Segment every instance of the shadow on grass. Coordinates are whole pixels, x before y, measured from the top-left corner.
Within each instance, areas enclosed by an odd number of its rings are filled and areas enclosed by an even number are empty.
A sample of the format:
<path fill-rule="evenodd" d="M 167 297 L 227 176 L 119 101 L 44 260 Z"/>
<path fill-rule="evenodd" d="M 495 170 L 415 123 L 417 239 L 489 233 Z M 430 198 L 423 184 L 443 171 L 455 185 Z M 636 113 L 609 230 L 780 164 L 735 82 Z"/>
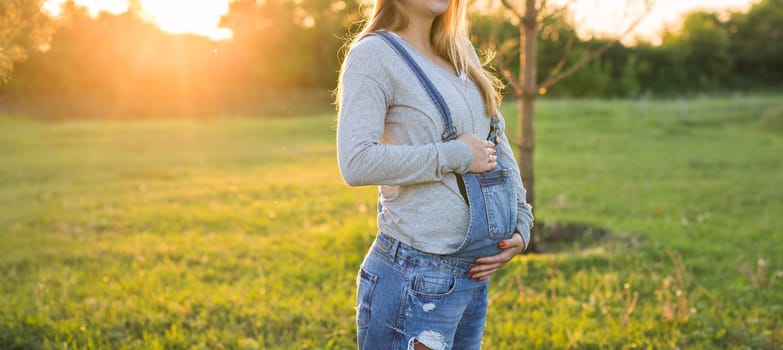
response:
<path fill-rule="evenodd" d="M 561 253 L 587 250 L 611 243 L 624 244 L 631 247 L 642 243 L 642 237 L 633 235 L 621 235 L 613 234 L 609 229 L 601 227 L 578 223 L 542 222 L 537 222 L 535 226 L 534 239 L 534 245 L 527 251 L 532 254 L 551 253 Z"/>

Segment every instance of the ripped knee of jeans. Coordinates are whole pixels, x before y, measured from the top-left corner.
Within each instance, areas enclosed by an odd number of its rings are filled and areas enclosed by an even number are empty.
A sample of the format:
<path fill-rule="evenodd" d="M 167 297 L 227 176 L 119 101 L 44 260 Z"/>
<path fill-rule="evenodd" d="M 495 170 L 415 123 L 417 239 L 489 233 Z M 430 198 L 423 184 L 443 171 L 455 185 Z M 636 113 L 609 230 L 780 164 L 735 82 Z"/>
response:
<path fill-rule="evenodd" d="M 423 349 L 440 350 L 446 350 L 446 343 L 443 335 L 438 332 L 430 330 L 426 330 L 421 332 L 418 336 L 410 339 L 408 346 L 408 350 L 419 350 Z"/>

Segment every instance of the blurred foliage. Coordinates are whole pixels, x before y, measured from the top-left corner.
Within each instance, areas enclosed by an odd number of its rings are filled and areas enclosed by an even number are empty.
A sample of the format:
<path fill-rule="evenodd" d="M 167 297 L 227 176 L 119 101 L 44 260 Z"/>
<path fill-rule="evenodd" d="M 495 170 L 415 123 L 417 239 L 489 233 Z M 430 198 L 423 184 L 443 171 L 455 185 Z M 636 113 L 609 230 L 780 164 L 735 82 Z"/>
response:
<path fill-rule="evenodd" d="M 117 15 L 104 13 L 94 18 L 70 1 L 56 20 L 58 29 L 45 46 L 39 44 L 48 38 L 46 20 L 33 5 L 35 1 L 16 0 L 3 3 L 0 18 L 5 21 L 0 30 L 11 33 L 17 50 L 4 49 L 0 55 L 0 77 L 31 48 L 44 48 L 30 52 L 28 60 L 17 64 L 11 81 L 0 87 L 0 100 L 7 112 L 67 116 L 69 111 L 78 116 L 258 114 L 262 110 L 275 114 L 301 113 L 300 106 L 331 103 L 327 92 L 334 88 L 346 38 L 359 29 L 362 7 L 359 0 L 270 0 L 266 1 L 240 0 L 232 2 L 221 24 L 235 33 L 233 40 L 217 42 L 196 35 L 176 35 L 163 32 L 140 18 L 138 6 L 132 6 L 128 13 Z M 546 92 L 549 96 L 598 97 L 681 96 L 699 92 L 780 89 L 783 78 L 783 0 L 762 0 L 747 11 L 721 15 L 705 12 L 695 12 L 685 15 L 681 30 L 665 32 L 660 46 L 642 42 L 631 47 L 616 45 L 599 58 Z M 602 46 L 607 39 L 578 37 L 574 28 L 561 15 L 549 17 L 540 30 L 538 75 L 541 82 L 563 59 L 567 65 L 575 62 L 587 51 Z M 516 75 L 519 60 L 512 44 L 519 28 L 502 14 L 483 11 L 473 14 L 472 40 L 479 48 L 490 48 L 495 42 L 513 47 L 497 47 L 500 59 Z M 320 91 L 320 96 L 304 104 L 283 97 L 300 90 Z M 36 19 L 21 26 L 5 25 L 18 18 L 25 8 L 27 17 Z"/>
<path fill-rule="evenodd" d="M 747 79 L 743 83 L 747 85 L 753 84 L 754 81 L 779 82 L 783 81 L 783 0 L 764 0 L 752 7 L 748 13 L 739 13 L 734 15 L 724 24 L 729 30 L 731 42 L 731 53 L 735 55 L 736 63 L 734 67 L 736 72 L 736 78 Z"/>
<path fill-rule="evenodd" d="M 338 52 L 343 43 L 341 36 L 359 20 L 359 0 L 338 1 L 328 0 L 292 1 L 286 0 L 272 0 L 260 2 L 253 0 L 240 0 L 232 3 L 229 14 L 224 17 L 224 25 L 232 30 L 235 36 L 233 42 L 228 44 L 229 50 L 237 56 L 241 56 L 242 65 L 236 68 L 249 70 L 250 78 L 247 82 L 255 86 L 290 87 L 333 87 L 339 67 Z"/>
<path fill-rule="evenodd" d="M 747 13 L 739 12 L 731 13 L 722 21 L 720 14 L 698 11 L 685 14 L 680 30 L 663 32 L 660 46 L 641 41 L 634 46 L 616 45 L 600 57 L 547 91 L 547 95 L 582 97 L 637 97 L 641 95 L 678 96 L 699 92 L 710 92 L 743 89 L 765 90 L 783 88 L 783 0 L 763 0 L 753 5 Z M 588 50 L 594 50 L 603 45 L 607 39 L 595 38 L 579 39 L 574 28 L 561 17 L 551 17 L 543 24 L 539 34 L 539 52 L 538 81 L 544 81 L 565 55 L 565 67 L 573 64 Z M 473 41 L 483 47 L 489 46 L 491 41 L 502 43 L 495 47 L 500 54 L 497 60 L 503 60 L 514 76 L 518 75 L 518 52 L 502 45 L 513 45 L 513 39 L 519 37 L 517 26 L 506 20 L 502 14 L 489 14 L 474 18 Z"/>
<path fill-rule="evenodd" d="M 7 80 L 15 62 L 21 61 L 26 57 L 29 50 L 41 47 L 47 43 L 51 28 L 49 18 L 40 11 L 42 0 L 3 0 L 0 4 L 0 83 Z"/>

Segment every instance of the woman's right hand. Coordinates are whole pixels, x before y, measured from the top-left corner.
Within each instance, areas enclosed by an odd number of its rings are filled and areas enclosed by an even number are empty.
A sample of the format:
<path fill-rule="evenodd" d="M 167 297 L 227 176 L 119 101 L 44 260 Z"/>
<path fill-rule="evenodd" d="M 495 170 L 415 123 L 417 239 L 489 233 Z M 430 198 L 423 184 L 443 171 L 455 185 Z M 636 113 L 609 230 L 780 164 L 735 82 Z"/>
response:
<path fill-rule="evenodd" d="M 492 142 L 478 138 L 477 136 L 471 133 L 464 133 L 456 139 L 465 143 L 470 149 L 472 157 L 472 164 L 469 170 L 470 172 L 479 173 L 494 169 L 497 165 L 497 155 L 495 150 L 495 146 Z"/>

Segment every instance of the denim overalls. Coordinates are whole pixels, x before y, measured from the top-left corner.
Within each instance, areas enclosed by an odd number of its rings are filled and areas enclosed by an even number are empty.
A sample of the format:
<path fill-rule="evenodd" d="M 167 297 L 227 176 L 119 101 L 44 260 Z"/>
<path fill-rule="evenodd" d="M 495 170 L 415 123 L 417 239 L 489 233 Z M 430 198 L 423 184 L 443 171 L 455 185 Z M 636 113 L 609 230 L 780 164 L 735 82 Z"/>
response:
<path fill-rule="evenodd" d="M 446 255 L 436 255 L 422 252 L 380 231 L 363 263 L 358 276 L 357 309 L 358 345 L 360 349 L 411 349 L 417 341 L 432 349 L 480 349 L 486 313 L 488 281 L 471 281 L 469 270 L 474 267 L 476 258 L 495 255 L 502 252 L 497 243 L 512 236 L 517 224 L 517 208 L 513 170 L 504 167 L 498 158 L 497 168 L 487 172 L 457 175 L 460 190 L 469 207 L 470 215 L 468 230 L 462 243 L 456 250 Z M 458 137 L 446 102 L 422 70 L 393 34 L 385 31 L 372 32 L 386 41 L 409 66 L 439 111 L 444 125 L 443 142 L 453 141 Z M 497 115 L 491 118 L 491 130 L 488 139 L 494 143 L 503 132 Z M 383 210 L 379 201 L 378 210 Z"/>

